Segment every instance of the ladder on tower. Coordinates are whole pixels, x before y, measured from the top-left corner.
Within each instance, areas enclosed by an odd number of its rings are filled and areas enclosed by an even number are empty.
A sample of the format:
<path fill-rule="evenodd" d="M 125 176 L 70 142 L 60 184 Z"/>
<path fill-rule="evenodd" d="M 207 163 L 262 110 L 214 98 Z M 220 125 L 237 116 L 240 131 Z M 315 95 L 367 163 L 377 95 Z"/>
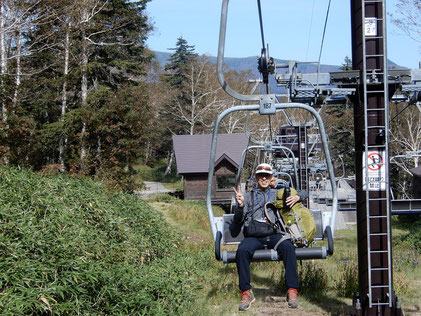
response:
<path fill-rule="evenodd" d="M 300 124 L 298 127 L 298 137 L 299 165 L 300 173 L 299 171 L 300 181 L 300 186 L 301 190 L 306 191 L 308 194 L 309 189 L 308 166 L 308 145 L 307 128 L 307 124 Z M 309 207 L 308 203 L 308 199 L 301 201 L 305 207 Z"/>
<path fill-rule="evenodd" d="M 388 106 L 389 99 L 388 92 L 388 82 L 386 44 L 386 22 L 385 0 L 363 0 L 362 13 L 362 29 L 363 61 L 362 82 L 364 98 L 365 153 L 363 159 L 363 190 L 365 190 L 366 206 L 367 248 L 368 297 L 369 307 L 380 311 L 388 306 L 392 308 L 393 300 L 392 262 L 391 255 L 391 229 L 390 218 L 391 212 L 389 190 L 389 158 L 388 145 L 389 139 Z M 375 17 L 371 16 L 373 11 L 379 11 L 383 13 Z"/>

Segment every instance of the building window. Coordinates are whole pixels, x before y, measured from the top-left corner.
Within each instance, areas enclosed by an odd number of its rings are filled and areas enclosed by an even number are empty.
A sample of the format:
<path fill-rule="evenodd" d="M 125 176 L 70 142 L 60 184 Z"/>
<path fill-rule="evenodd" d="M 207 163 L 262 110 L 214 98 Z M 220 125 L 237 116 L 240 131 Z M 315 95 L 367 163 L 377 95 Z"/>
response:
<path fill-rule="evenodd" d="M 235 176 L 231 175 L 217 175 L 216 178 L 217 189 L 231 189 L 235 184 Z"/>

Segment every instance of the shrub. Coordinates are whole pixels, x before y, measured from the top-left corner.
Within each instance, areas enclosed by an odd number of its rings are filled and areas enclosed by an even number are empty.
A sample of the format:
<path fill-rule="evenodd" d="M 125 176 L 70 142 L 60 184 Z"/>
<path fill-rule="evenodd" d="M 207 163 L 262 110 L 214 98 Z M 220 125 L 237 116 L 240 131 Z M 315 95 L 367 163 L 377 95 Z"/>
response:
<path fill-rule="evenodd" d="M 406 237 L 405 240 L 412 244 L 418 252 L 419 253 L 421 253 L 421 216 L 418 216 L 416 222 L 412 225 L 410 225 L 409 233 Z"/>
<path fill-rule="evenodd" d="M 319 265 L 312 262 L 305 262 L 300 266 L 298 270 L 298 274 L 300 282 L 300 291 L 304 294 L 310 294 L 323 292 L 327 290 L 328 286 L 328 276 L 326 271 Z"/>
<path fill-rule="evenodd" d="M 359 283 L 358 282 L 358 265 L 350 259 L 343 257 L 338 263 L 340 267 L 340 274 L 338 280 L 335 280 L 335 288 L 338 295 L 342 297 L 352 298 L 354 291 L 358 290 Z"/>
<path fill-rule="evenodd" d="M 393 277 L 394 281 L 393 283 L 394 289 L 398 297 L 401 297 L 411 292 L 413 289 L 411 286 L 411 280 L 408 280 L 408 276 L 403 273 L 398 271 L 399 272 L 394 273 Z"/>
<path fill-rule="evenodd" d="M 394 246 L 393 251 L 393 268 L 399 271 L 406 267 L 415 268 L 421 264 L 421 255 L 417 251 L 416 247 L 410 242 L 406 240 L 401 242 Z"/>
<path fill-rule="evenodd" d="M 195 267 L 200 259 L 180 248 L 181 235 L 166 223 L 163 216 L 137 197 L 121 192 L 117 193 L 107 192 L 101 184 L 86 179 L 70 178 L 62 175 L 54 177 L 40 176 L 30 171 L 0 167 L 0 252 L 2 259 L 0 263 L 0 310 L 9 315 L 50 314 L 82 314 L 86 315 L 111 314 L 140 314 L 157 315 L 184 314 L 194 306 L 194 288 L 192 279 L 201 273 Z"/>

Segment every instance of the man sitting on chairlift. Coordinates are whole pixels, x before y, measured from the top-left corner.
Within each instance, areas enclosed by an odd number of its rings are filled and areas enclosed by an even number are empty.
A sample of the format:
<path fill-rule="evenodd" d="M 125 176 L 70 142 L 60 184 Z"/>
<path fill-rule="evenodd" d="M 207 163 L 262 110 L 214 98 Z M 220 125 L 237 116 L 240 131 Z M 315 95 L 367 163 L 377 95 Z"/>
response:
<path fill-rule="evenodd" d="M 283 259 L 285 270 L 285 275 L 286 285 L 288 289 L 287 296 L 288 306 L 295 309 L 298 305 L 297 298 L 298 294 L 297 290 L 299 286 L 295 248 L 290 239 L 281 240 L 283 236 L 280 232 L 271 232 L 266 237 L 264 232 L 260 232 L 257 224 L 266 222 L 264 211 L 264 207 L 267 202 L 273 202 L 276 198 L 277 194 L 277 190 L 271 187 L 271 182 L 274 177 L 272 168 L 269 164 L 263 163 L 257 166 L 255 176 L 257 183 L 257 189 L 253 189 L 243 195 L 239 186 L 237 190 L 233 188 L 236 195 L 236 199 L 238 206 L 234 216 L 234 222 L 240 225 L 244 225 L 244 233 L 245 237 L 241 242 L 236 253 L 236 262 L 239 279 L 239 286 L 241 293 L 241 303 L 239 307 L 240 312 L 248 310 L 255 299 L 250 282 L 250 264 L 255 250 L 267 248 L 268 249 L 275 249 Z M 307 192 L 300 191 L 297 196 L 290 196 L 286 201 L 289 208 L 304 197 L 305 200 Z"/>

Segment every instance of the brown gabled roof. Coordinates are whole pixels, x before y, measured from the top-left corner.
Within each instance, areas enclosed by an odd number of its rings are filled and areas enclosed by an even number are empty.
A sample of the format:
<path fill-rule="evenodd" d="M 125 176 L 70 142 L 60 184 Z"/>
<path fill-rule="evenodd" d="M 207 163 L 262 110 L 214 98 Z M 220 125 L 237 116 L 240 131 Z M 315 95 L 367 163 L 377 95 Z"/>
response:
<path fill-rule="evenodd" d="M 207 173 L 209 168 L 209 162 L 211 146 L 212 136 L 211 134 L 202 134 L 198 135 L 176 135 L 172 137 L 175 152 L 177 167 L 178 174 L 193 173 Z M 236 134 L 219 134 L 218 137 L 216 153 L 215 158 L 215 162 L 219 162 L 220 158 L 226 158 L 237 167 L 238 167 L 241 160 L 242 151 L 248 146 L 248 139 L 246 134 L 234 133 Z"/>
<path fill-rule="evenodd" d="M 418 166 L 420 167 L 416 167 L 408 170 L 413 174 L 413 176 L 420 177 L 421 177 L 421 166 Z"/>

